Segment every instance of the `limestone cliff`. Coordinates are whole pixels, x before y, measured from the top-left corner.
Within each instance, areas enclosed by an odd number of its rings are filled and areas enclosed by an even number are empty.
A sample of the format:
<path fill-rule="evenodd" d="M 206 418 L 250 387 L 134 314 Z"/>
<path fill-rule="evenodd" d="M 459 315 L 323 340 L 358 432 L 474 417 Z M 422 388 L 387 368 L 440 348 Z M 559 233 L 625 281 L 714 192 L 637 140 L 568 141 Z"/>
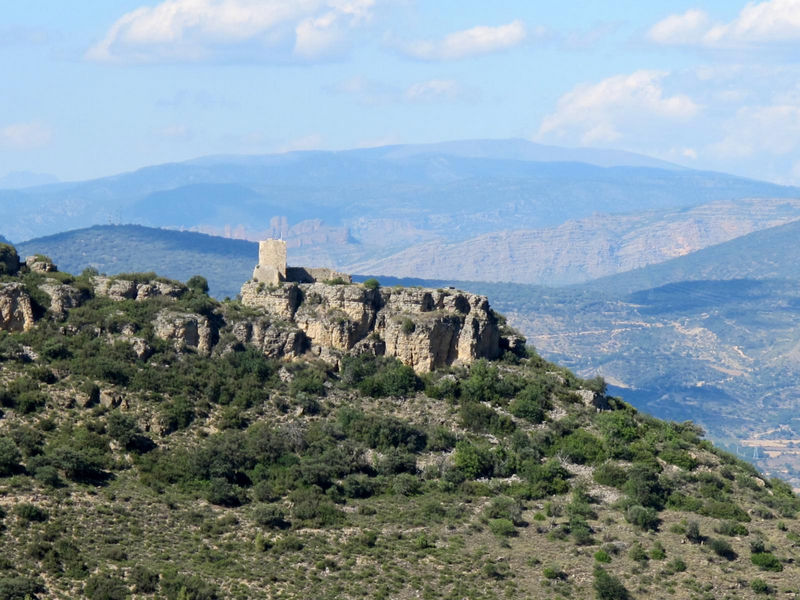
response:
<path fill-rule="evenodd" d="M 32 300 L 29 294 L 25 291 L 24 286 L 20 283 L 0 283 L 0 330 L 16 332 L 25 331 L 29 330 L 34 324 L 34 316 Z"/>
<path fill-rule="evenodd" d="M 288 328 L 299 330 L 307 338 L 310 349 L 320 355 L 333 351 L 341 353 L 366 351 L 395 357 L 420 372 L 451 364 L 468 363 L 479 358 L 497 358 L 505 348 L 517 348 L 518 344 L 501 339 L 499 324 L 485 297 L 450 289 L 390 288 L 369 289 L 361 285 L 340 285 L 291 283 L 280 286 L 269 286 L 249 281 L 242 288 L 242 302 L 245 306 L 262 310 L 285 323 Z M 294 352 L 303 346 L 295 341 Z"/>

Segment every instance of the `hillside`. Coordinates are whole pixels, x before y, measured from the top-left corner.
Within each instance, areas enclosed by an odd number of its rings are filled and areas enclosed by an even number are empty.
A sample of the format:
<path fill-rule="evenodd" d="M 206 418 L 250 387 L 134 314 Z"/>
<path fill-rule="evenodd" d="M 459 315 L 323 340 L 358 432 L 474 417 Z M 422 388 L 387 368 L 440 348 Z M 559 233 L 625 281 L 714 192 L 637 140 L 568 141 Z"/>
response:
<path fill-rule="evenodd" d="M 354 272 L 431 279 L 448 278 L 465 281 L 497 281 L 555 286 L 584 282 L 685 256 L 693 256 L 698 251 L 748 234 L 800 219 L 800 200 L 744 200 L 736 202 L 717 202 L 693 208 L 611 215 L 598 215 L 546 229 L 506 231 L 488 234 L 460 242 L 443 244 L 439 240 L 413 246 L 391 256 L 369 259 L 346 267 Z M 709 277 L 716 264 L 723 260 L 726 249 L 709 253 L 708 258 L 687 259 L 682 263 L 685 267 L 672 280 L 677 281 L 690 272 L 693 278 Z M 666 273 L 670 266 L 641 273 L 643 282 L 650 273 Z M 751 262 L 765 256 L 766 248 L 762 246 Z M 626 278 L 609 281 L 610 290 Z M 693 269 L 706 259 L 706 269 Z M 729 278 L 731 270 L 714 276 Z M 745 251 L 750 249 L 746 243 L 738 250 Z M 759 276 L 752 268 L 747 275 Z M 777 235 L 779 244 L 787 237 Z"/>
<path fill-rule="evenodd" d="M 4 297 L 33 302 L 27 317 L 0 334 L 0 523 L 0 594 L 5 598 L 87 597 L 91 600 L 135 598 L 573 598 L 718 597 L 757 598 L 767 594 L 798 594 L 800 550 L 800 501 L 783 481 L 764 478 L 749 465 L 703 441 L 696 426 L 656 420 L 605 394 L 602 380 L 585 381 L 531 352 L 493 362 L 480 359 L 421 375 L 393 359 L 347 353 L 332 363 L 308 357 L 288 362 L 270 358 L 249 343 L 236 343 L 231 323 L 267 320 L 282 328 L 277 315 L 206 297 L 199 279 L 186 286 L 144 274 L 108 280 L 59 273 L 42 264 L 0 280 Z M 165 311 L 220 328 L 212 347 L 193 346 L 189 328 L 167 335 L 157 317 Z M 81 293 L 68 308 L 64 285 Z M 425 319 L 425 314 L 408 305 L 408 318 Z M 137 300 L 123 295 L 138 288 Z"/>
<path fill-rule="evenodd" d="M 752 278 L 757 279 L 782 278 L 800 280 L 800 251 L 796 242 L 800 237 L 800 221 L 786 224 L 751 233 L 732 240 L 697 251 L 688 255 L 625 273 L 599 279 L 586 285 L 586 289 L 615 291 L 619 293 L 626 293 L 657 287 L 676 282 L 711 279 L 719 280 Z"/>

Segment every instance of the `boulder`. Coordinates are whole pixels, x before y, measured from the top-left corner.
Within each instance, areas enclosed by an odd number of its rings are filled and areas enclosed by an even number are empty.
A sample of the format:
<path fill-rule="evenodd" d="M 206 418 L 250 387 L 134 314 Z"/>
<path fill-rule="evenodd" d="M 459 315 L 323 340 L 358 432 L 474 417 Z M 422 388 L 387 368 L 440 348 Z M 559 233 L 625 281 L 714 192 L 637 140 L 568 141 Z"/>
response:
<path fill-rule="evenodd" d="M 62 284 L 54 280 L 47 281 L 39 285 L 39 289 L 47 294 L 50 298 L 50 311 L 58 318 L 63 318 L 66 314 L 67 310 L 81 305 L 87 298 L 87 294 L 70 285 Z"/>
<path fill-rule="evenodd" d="M 33 272 L 43 273 L 56 272 L 58 270 L 56 266 L 49 257 L 41 255 L 27 256 L 25 263 L 29 270 Z"/>
<path fill-rule="evenodd" d="M 0 330 L 16 332 L 26 331 L 32 328 L 34 324 L 34 315 L 32 301 L 30 296 L 25 290 L 24 286 L 20 283 L 0 283 Z"/>
<path fill-rule="evenodd" d="M 155 335 L 160 338 L 172 342 L 177 350 L 192 349 L 201 354 L 209 355 L 213 345 L 214 333 L 207 317 L 194 313 L 183 313 L 165 309 L 158 313 L 153 323 Z"/>

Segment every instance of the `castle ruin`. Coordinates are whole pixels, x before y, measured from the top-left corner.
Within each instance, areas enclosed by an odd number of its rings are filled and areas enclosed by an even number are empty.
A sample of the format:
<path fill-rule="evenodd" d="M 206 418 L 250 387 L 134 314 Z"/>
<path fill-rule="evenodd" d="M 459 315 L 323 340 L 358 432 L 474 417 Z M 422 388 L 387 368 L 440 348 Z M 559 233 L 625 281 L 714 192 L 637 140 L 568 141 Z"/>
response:
<path fill-rule="evenodd" d="M 274 285 L 284 282 L 311 283 L 335 280 L 342 280 L 349 283 L 353 280 L 349 274 L 341 273 L 329 268 L 293 267 L 287 266 L 287 247 L 285 241 L 276 239 L 267 239 L 259 242 L 259 261 L 253 272 L 253 280 L 259 283 Z"/>

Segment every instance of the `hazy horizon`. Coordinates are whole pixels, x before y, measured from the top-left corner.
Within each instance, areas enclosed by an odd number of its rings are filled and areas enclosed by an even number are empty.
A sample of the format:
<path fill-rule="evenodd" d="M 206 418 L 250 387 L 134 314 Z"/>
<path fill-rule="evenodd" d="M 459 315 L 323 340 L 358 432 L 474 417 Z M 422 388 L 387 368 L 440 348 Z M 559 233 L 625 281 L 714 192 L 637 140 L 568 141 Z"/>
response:
<path fill-rule="evenodd" d="M 34 6 L 19 3 L 7 6 L 0 22 L 0 64 L 10 83 L 0 99 L 0 177 L 13 172 L 47 173 L 67 182 L 111 175 L 151 165 L 219 154 L 261 154 L 304 149 L 337 149 L 456 140 L 520 138 L 563 147 L 608 148 L 638 153 L 685 166 L 782 183 L 800 183 L 800 96 L 796 82 L 800 73 L 800 0 L 616 3 L 612 6 L 574 1 L 545 6 L 515 1 L 501 4 L 372 0 L 290 2 L 241 0 L 183 0 L 64 3 L 47 0 Z"/>

